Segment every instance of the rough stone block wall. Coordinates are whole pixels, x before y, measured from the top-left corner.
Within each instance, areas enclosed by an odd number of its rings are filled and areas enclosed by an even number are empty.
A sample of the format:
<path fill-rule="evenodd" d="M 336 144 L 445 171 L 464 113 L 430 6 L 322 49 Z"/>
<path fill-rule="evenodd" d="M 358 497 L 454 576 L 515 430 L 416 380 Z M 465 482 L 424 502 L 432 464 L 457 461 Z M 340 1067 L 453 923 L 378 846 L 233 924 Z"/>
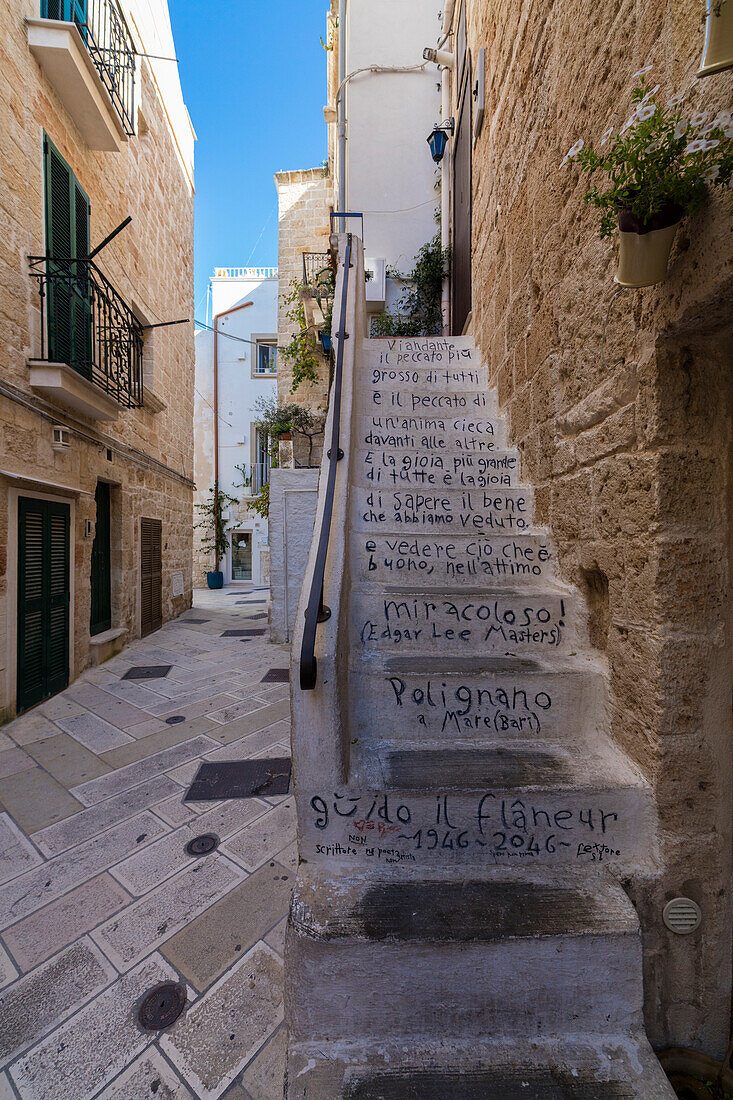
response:
<path fill-rule="evenodd" d="M 94 495 L 97 477 L 112 483 L 112 623 L 126 629 L 128 639 L 139 634 L 140 517 L 161 519 L 163 543 L 163 618 L 175 616 L 191 604 L 194 349 L 192 324 L 152 330 L 145 341 L 145 390 L 165 405 L 159 412 L 153 402 L 141 409 L 121 409 L 116 422 L 94 422 L 38 398 L 30 389 L 28 360 L 41 355 L 41 318 L 37 281 L 30 277 L 28 256 L 44 254 L 43 131 L 47 133 L 90 197 L 90 240 L 95 246 L 129 214 L 133 221 L 98 256 L 95 261 L 128 304 L 148 323 L 193 317 L 193 189 L 182 165 L 149 65 L 141 59 L 139 107 L 146 123 L 119 153 L 90 150 L 29 49 L 25 19 L 39 15 L 36 0 L 13 0 L 5 6 L 0 54 L 0 128 L 3 134 L 3 170 L 0 188 L 0 323 L 4 334 L 0 354 L 0 379 L 18 400 L 0 394 L 0 466 L 30 477 L 29 496 L 51 481 L 78 489 L 72 547 L 75 575 L 75 675 L 90 662 L 89 634 L 91 538 L 84 538 L 84 520 L 95 518 Z M 0 483 L 0 623 L 7 623 L 7 591 L 18 579 L 6 575 L 8 481 Z M 71 450 L 59 453 L 51 448 L 51 426 L 55 421 L 71 428 Z M 14 688 L 1 673 L 0 713 L 11 714 Z M 172 596 L 172 573 L 183 573 L 184 595 Z"/>
<path fill-rule="evenodd" d="M 695 1046 L 722 1057 L 730 1032 L 731 948 L 731 604 L 731 435 L 733 388 L 733 191 L 715 191 L 708 206 L 678 230 L 666 283 L 643 290 L 618 290 L 613 281 L 616 242 L 599 240 L 598 214 L 582 202 L 587 183 L 573 167 L 558 171 L 560 160 L 579 135 L 597 142 L 607 127 L 625 121 L 634 72 L 648 63 L 664 97 L 683 89 L 688 111 L 730 109 L 733 97 L 732 73 L 695 80 L 704 38 L 704 3 L 660 0 L 551 0 L 544 4 L 473 0 L 467 4 L 469 49 L 486 48 L 486 115 L 473 157 L 473 334 L 484 351 L 523 458 L 523 472 L 535 484 L 539 520 L 552 528 L 566 578 L 583 586 L 589 598 L 594 641 L 608 656 L 613 692 L 611 731 L 656 788 L 662 825 L 662 864 L 657 881 L 627 884 L 640 913 L 644 938 L 647 1025 L 653 1044 Z M 693 897 L 703 909 L 702 927 L 690 937 L 674 936 L 661 922 L 664 903 L 679 894 Z"/>
<path fill-rule="evenodd" d="M 287 345 L 297 328 L 286 316 L 288 308 L 283 298 L 290 292 L 292 281 L 303 283 L 303 252 L 327 252 L 329 248 L 329 221 L 332 181 L 324 168 L 277 173 L 275 177 L 279 206 L 279 241 L 278 264 L 279 276 L 278 343 L 279 349 Z M 278 399 L 283 402 L 295 402 L 322 413 L 327 405 L 329 377 L 327 360 L 323 357 L 318 383 L 302 383 L 295 392 L 291 392 L 293 378 L 291 365 L 279 355 L 278 362 Z M 296 462 L 300 463 L 300 458 L 296 454 Z"/>

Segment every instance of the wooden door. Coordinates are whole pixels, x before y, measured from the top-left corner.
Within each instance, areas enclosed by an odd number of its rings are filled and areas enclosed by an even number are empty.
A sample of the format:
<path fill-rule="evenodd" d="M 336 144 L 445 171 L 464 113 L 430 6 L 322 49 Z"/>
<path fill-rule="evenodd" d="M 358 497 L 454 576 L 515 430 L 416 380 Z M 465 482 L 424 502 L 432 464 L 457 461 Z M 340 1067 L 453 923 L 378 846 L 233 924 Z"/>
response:
<path fill-rule="evenodd" d="M 141 634 L 144 636 L 160 628 L 162 624 L 162 526 L 160 520 L 141 518 Z"/>
<path fill-rule="evenodd" d="M 70 509 L 68 504 L 25 498 L 19 498 L 17 665 L 17 711 L 21 712 L 66 687 L 69 680 L 70 533 Z"/>
<path fill-rule="evenodd" d="M 470 93 L 472 77 L 470 54 L 466 63 L 459 109 L 453 161 L 453 211 L 451 331 L 453 335 L 461 335 L 471 308 L 472 289 L 471 282 L 472 187 L 472 97 Z"/>
<path fill-rule="evenodd" d="M 91 600 L 90 633 L 93 636 L 111 628 L 111 586 L 110 487 L 108 483 L 98 481 L 95 494 L 96 506 L 96 516 L 95 535 L 92 550 L 91 573 Z"/>

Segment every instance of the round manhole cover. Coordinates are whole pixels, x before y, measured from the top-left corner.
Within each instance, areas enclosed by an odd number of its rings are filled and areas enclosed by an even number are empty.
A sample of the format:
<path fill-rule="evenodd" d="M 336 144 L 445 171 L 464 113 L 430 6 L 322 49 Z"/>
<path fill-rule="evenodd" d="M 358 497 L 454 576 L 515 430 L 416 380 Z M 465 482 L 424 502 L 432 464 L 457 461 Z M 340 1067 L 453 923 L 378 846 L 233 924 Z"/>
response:
<path fill-rule="evenodd" d="M 159 984 L 152 989 L 143 997 L 138 1010 L 138 1021 L 143 1028 L 150 1031 L 158 1031 L 167 1028 L 173 1024 L 181 1014 L 186 1004 L 186 990 L 181 984 L 170 981 Z"/>
<path fill-rule="evenodd" d="M 176 715 L 170 717 L 165 720 L 166 724 L 173 725 L 178 724 L 186 720 L 184 715 Z"/>
<path fill-rule="evenodd" d="M 202 834 L 190 840 L 186 846 L 186 852 L 190 855 L 198 856 L 208 854 L 216 850 L 219 844 L 219 838 L 214 834 Z"/>

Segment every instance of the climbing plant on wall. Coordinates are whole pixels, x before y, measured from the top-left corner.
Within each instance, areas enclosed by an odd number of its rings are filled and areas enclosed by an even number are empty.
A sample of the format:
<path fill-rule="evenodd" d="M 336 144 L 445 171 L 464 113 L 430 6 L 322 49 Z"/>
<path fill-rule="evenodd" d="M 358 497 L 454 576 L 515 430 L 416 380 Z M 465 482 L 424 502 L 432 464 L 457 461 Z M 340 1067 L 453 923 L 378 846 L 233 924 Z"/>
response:
<path fill-rule="evenodd" d="M 292 370 L 292 379 L 291 392 L 295 392 L 303 382 L 317 382 L 323 361 L 316 348 L 314 334 L 308 326 L 302 299 L 303 286 L 298 280 L 291 280 L 290 289 L 283 296 L 287 318 L 296 328 L 288 344 L 279 349 L 280 360 L 289 364 Z"/>
<path fill-rule="evenodd" d="M 440 334 L 443 322 L 441 304 L 443 279 L 449 263 L 449 251 L 441 246 L 440 234 L 436 234 L 434 238 L 421 247 L 417 254 L 414 270 L 407 276 L 400 276 L 407 284 L 396 310 L 383 312 L 372 319 L 371 333 L 372 337 L 403 337 Z"/>

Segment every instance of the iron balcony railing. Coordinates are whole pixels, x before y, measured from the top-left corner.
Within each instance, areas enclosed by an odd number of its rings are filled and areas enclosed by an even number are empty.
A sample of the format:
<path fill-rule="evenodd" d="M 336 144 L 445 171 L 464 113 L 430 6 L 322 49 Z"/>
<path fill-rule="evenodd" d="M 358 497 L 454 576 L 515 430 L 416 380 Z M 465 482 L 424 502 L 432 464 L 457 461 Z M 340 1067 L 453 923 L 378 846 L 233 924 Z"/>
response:
<path fill-rule="evenodd" d="M 41 0 L 41 14 L 43 18 L 75 22 L 89 54 L 122 122 L 125 133 L 129 136 L 134 135 L 134 93 L 136 53 L 132 37 L 117 0 Z"/>
<path fill-rule="evenodd" d="M 329 252 L 303 252 L 303 287 L 319 298 L 334 298 L 335 282 L 334 270 L 331 264 L 331 257 Z"/>
<path fill-rule="evenodd" d="M 243 472 L 243 480 L 242 484 L 245 490 L 247 496 L 254 496 L 258 494 L 265 485 L 269 483 L 270 477 L 271 462 L 269 456 L 265 460 L 254 463 L 248 466 L 241 466 L 237 468 Z"/>
<path fill-rule="evenodd" d="M 316 558 L 306 610 L 300 657 L 300 690 L 313 690 L 317 683 L 317 660 L 315 654 L 316 635 L 318 623 L 326 621 L 332 612 L 323 603 L 324 578 L 327 559 L 333 510 L 337 465 L 345 454 L 340 448 L 341 397 L 343 385 L 343 369 L 344 345 L 350 334 L 346 332 L 346 320 L 352 248 L 352 234 L 348 232 L 344 257 L 339 320 L 339 328 L 335 335 L 337 343 L 336 359 L 330 400 L 333 411 L 329 449 L 327 453 L 328 469 L 323 510 L 318 538 Z"/>
<path fill-rule="evenodd" d="M 143 405 L 143 356 L 144 334 L 143 326 L 110 282 L 91 260 L 45 257 L 30 257 L 31 274 L 38 282 L 44 323 L 41 330 L 41 361 L 66 363 L 82 376 L 93 382 L 121 405 L 132 408 Z"/>

